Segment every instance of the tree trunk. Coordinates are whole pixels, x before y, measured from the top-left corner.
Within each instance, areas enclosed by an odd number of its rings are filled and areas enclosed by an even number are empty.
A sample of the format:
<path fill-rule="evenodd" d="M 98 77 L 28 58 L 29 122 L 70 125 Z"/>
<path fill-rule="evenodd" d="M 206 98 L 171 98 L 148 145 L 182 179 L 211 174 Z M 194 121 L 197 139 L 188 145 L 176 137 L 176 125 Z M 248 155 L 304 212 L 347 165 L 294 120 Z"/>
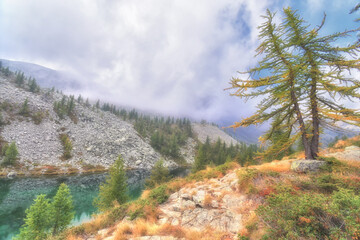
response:
<path fill-rule="evenodd" d="M 308 159 L 313 159 L 311 146 L 307 138 L 306 134 L 306 130 L 304 121 L 302 115 L 300 111 L 300 108 L 295 94 L 293 90 L 291 93 L 292 102 L 293 100 L 294 104 L 294 107 L 297 117 L 298 122 L 300 126 L 300 129 L 302 137 L 302 141 L 304 148 L 305 154 L 305 158 Z"/>
<path fill-rule="evenodd" d="M 311 147 L 311 151 L 312 159 L 316 159 L 318 157 L 319 147 L 320 124 L 320 120 L 319 116 L 317 99 L 316 90 L 317 92 L 318 72 L 319 70 L 317 65 L 313 58 L 312 54 L 311 54 L 307 48 L 303 48 L 307 51 L 307 56 L 309 60 L 308 60 L 311 66 L 310 74 L 311 78 L 310 99 L 310 103 L 312 119 L 312 130 Z"/>
<path fill-rule="evenodd" d="M 311 105 L 312 121 L 313 130 L 312 128 L 311 150 L 311 154 L 313 159 L 315 159 L 318 157 L 319 147 L 319 143 L 320 125 L 319 116 L 316 98 L 316 83 L 312 86 L 311 91 Z"/>

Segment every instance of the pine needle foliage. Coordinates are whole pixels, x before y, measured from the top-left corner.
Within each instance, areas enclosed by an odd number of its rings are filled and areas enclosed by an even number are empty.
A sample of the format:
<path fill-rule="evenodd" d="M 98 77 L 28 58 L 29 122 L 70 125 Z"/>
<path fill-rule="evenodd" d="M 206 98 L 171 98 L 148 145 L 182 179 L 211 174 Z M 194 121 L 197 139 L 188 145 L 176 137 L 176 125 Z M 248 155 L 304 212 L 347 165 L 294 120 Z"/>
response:
<path fill-rule="evenodd" d="M 72 198 L 69 187 L 64 183 L 62 183 L 59 187 L 59 188 L 51 203 L 51 215 L 52 231 L 53 235 L 55 235 L 60 232 L 66 229 L 66 228 L 74 217 L 73 204 Z"/>
<path fill-rule="evenodd" d="M 259 61 L 257 66 L 241 74 L 246 74 L 250 78 L 244 79 L 232 77 L 230 89 L 236 90 L 231 95 L 247 99 L 262 97 L 263 99 L 257 106 L 257 113 L 230 126 L 234 128 L 260 124 L 271 120 L 270 129 L 260 138 L 260 142 L 271 144 L 261 155 L 266 156 L 285 153 L 298 139 L 303 143 L 306 159 L 314 159 L 318 157 L 321 128 L 335 129 L 339 127 L 336 123 L 340 121 L 349 124 L 360 126 L 360 115 L 358 109 L 350 109 L 339 103 L 339 99 L 358 100 L 360 96 L 359 91 L 360 81 L 348 76 L 347 73 L 359 69 L 359 59 L 347 59 L 358 52 L 359 43 L 343 47 L 334 46 L 338 40 L 347 37 L 358 30 L 347 31 L 324 36 L 319 36 L 319 31 L 325 22 L 325 16 L 319 28 L 312 29 L 305 22 L 298 13 L 290 8 L 284 8 L 283 17 L 278 25 L 274 21 L 275 14 L 268 11 L 264 17 L 265 22 L 259 26 L 260 32 L 259 37 L 261 43 L 255 52 L 264 57 Z"/>
<path fill-rule="evenodd" d="M 34 200 L 34 204 L 29 207 L 26 211 L 25 223 L 20 230 L 20 234 L 15 237 L 16 240 L 42 240 L 47 238 L 48 234 L 47 230 L 50 226 L 50 211 L 47 211 L 50 209 L 50 205 L 49 201 L 43 193 Z"/>
<path fill-rule="evenodd" d="M 100 211 L 104 211 L 114 206 L 114 202 L 117 202 L 119 204 L 124 204 L 128 200 L 127 189 L 127 178 L 123 160 L 120 155 L 118 158 L 110 168 L 109 171 L 109 175 L 106 180 L 107 181 L 100 186 L 99 193 L 98 197 L 94 201 L 94 203 Z"/>

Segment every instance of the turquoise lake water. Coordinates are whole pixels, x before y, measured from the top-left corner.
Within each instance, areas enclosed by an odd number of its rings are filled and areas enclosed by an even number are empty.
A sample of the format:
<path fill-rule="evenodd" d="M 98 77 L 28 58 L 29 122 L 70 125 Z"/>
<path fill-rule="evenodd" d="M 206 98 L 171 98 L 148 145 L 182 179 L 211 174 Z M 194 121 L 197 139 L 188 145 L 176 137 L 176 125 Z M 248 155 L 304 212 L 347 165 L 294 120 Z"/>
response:
<path fill-rule="evenodd" d="M 60 184 L 65 183 L 69 186 L 73 199 L 74 209 L 76 213 L 71 225 L 76 225 L 81 223 L 90 219 L 92 214 L 96 211 L 93 205 L 93 199 L 98 195 L 99 185 L 104 182 L 107 174 L 103 173 L 99 174 L 94 174 L 70 176 L 42 177 L 16 178 L 12 179 L 0 178 L 0 240 L 9 240 L 19 232 L 19 228 L 24 224 L 25 210 L 32 204 L 35 197 L 40 194 L 46 194 L 48 198 L 52 198 L 55 194 Z M 145 179 L 150 173 L 143 170 L 133 170 L 127 172 L 128 178 L 128 186 L 130 198 L 135 199 L 139 197 L 143 191 Z M 189 169 L 183 168 L 177 168 L 170 173 L 175 177 L 184 177 L 189 173 Z"/>
<path fill-rule="evenodd" d="M 35 197 L 40 194 L 45 194 L 50 198 L 54 196 L 60 184 L 65 183 L 69 186 L 73 199 L 74 206 L 76 214 L 72 224 L 75 225 L 90 219 L 92 214 L 97 210 L 92 206 L 93 200 L 97 195 L 100 183 L 104 182 L 106 174 L 102 173 L 103 174 L 98 174 L 71 176 L 46 177 L 26 178 L 4 179 L 0 179 L 0 240 L 9 240 L 19 232 L 19 228 L 24 224 L 23 220 L 25 216 L 25 210 L 32 204 Z M 129 174 L 129 193 L 132 199 L 135 199 L 140 196 L 143 188 L 144 179 L 142 174 L 134 174 L 130 172 Z"/>

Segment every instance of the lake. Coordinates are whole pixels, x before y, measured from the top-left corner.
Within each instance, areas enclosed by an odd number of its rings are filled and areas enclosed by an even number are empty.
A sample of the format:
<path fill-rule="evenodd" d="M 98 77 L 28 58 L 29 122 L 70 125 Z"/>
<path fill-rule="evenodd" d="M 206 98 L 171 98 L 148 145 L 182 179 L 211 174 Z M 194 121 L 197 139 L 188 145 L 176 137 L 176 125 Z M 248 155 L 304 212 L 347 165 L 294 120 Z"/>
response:
<path fill-rule="evenodd" d="M 61 183 L 66 183 L 69 187 L 71 191 L 74 206 L 76 214 L 72 222 L 73 225 L 89 220 L 91 216 L 96 210 L 92 204 L 95 197 L 97 196 L 100 183 L 105 182 L 106 173 L 99 174 L 47 177 L 35 177 L 8 179 L 0 179 L 0 240 L 9 240 L 19 232 L 19 228 L 24 224 L 25 210 L 32 204 L 35 197 L 40 194 L 45 194 L 50 198 L 54 196 L 58 188 Z M 139 197 L 143 189 L 144 180 L 148 176 L 148 172 L 136 170 L 138 171 L 128 171 L 129 194 L 132 200 Z"/>
<path fill-rule="evenodd" d="M 97 212 L 93 205 L 93 199 L 98 195 L 99 185 L 106 180 L 107 173 L 97 173 L 99 174 L 68 175 L 57 176 L 27 177 L 10 179 L 0 178 L 0 240 L 9 240 L 14 236 L 19 233 L 19 228 L 24 224 L 25 210 L 32 204 L 35 197 L 40 194 L 46 194 L 48 198 L 52 198 L 55 194 L 60 184 L 65 183 L 69 186 L 72 195 L 75 213 L 75 217 L 72 221 L 72 225 L 76 225 L 81 223 L 90 219 L 92 214 Z M 130 199 L 135 199 L 139 197 L 143 191 L 145 179 L 151 174 L 148 171 L 139 169 L 140 170 L 131 170 L 127 172 L 128 178 L 128 186 Z M 189 169 L 185 168 L 177 168 L 170 173 L 175 177 L 184 177 L 189 173 Z"/>

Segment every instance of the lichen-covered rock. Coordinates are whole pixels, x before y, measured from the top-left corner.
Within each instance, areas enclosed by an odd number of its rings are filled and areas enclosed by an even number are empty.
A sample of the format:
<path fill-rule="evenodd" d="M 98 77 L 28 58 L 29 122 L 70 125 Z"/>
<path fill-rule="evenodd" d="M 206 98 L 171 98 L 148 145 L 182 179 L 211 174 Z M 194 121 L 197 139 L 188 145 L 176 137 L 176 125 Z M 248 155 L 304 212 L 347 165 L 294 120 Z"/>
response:
<path fill-rule="evenodd" d="M 247 198 L 230 185 L 237 181 L 237 177 L 235 173 L 230 173 L 220 179 L 212 179 L 205 183 L 196 183 L 194 187 L 188 188 L 183 188 L 179 191 L 171 195 L 166 203 L 160 206 L 161 213 L 159 221 L 160 224 L 169 223 L 173 225 L 177 225 L 196 230 L 202 230 L 209 227 L 219 231 L 228 232 L 235 235 L 238 232 L 243 228 L 242 221 L 242 215 L 240 210 Z"/>
<path fill-rule="evenodd" d="M 292 170 L 296 172 L 314 172 L 319 171 L 320 168 L 326 164 L 326 162 L 325 161 L 313 160 L 296 160 L 291 163 L 291 170 Z"/>

